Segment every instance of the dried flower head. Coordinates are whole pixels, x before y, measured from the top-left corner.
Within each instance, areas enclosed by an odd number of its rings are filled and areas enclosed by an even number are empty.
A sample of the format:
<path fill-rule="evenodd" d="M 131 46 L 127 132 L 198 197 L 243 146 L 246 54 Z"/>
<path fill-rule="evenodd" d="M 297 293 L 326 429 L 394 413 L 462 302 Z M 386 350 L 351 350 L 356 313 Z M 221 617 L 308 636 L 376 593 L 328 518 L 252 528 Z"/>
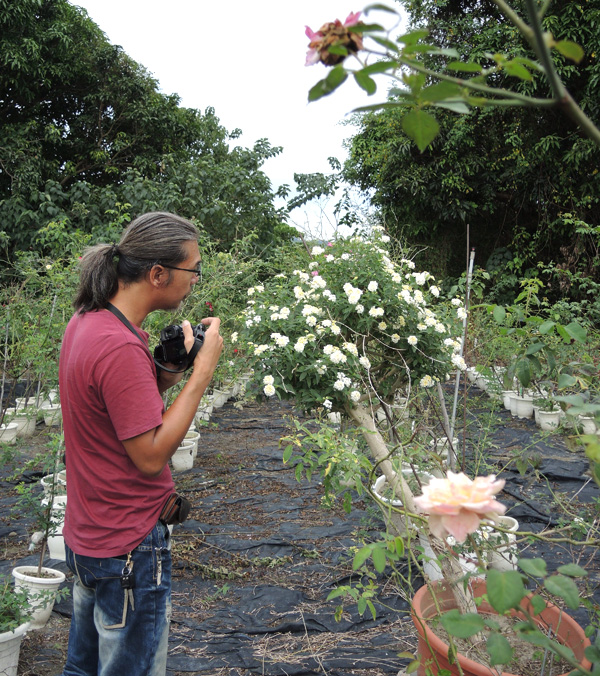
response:
<path fill-rule="evenodd" d="M 333 46 L 345 48 L 349 54 L 355 54 L 363 48 L 362 34 L 348 31 L 349 27 L 359 24 L 360 12 L 355 13 L 351 12 L 343 24 L 337 19 L 333 22 L 325 23 L 316 33 L 306 25 L 306 34 L 310 41 L 305 65 L 313 65 L 319 61 L 328 66 L 333 66 L 345 60 L 345 55 L 329 53 L 329 49 Z"/>

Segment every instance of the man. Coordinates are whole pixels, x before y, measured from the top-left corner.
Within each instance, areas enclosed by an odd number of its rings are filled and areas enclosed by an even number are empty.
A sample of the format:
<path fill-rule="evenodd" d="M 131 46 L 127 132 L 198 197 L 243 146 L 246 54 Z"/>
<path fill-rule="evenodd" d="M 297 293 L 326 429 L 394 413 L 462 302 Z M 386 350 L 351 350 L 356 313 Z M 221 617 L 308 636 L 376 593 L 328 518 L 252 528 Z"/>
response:
<path fill-rule="evenodd" d="M 182 375 L 157 368 L 148 347 L 148 334 L 139 327 L 152 310 L 176 310 L 199 279 L 201 263 L 195 226 L 184 219 L 167 213 L 149 213 L 135 219 L 125 230 L 118 245 L 98 245 L 88 250 L 81 259 L 80 285 L 74 304 L 76 311 L 66 329 L 59 362 L 59 380 L 66 448 L 67 502 L 64 530 L 68 566 L 75 575 L 72 619 L 65 676 L 157 676 L 165 674 L 170 613 L 171 566 L 169 534 L 163 509 L 175 489 L 167 463 L 192 423 L 202 395 L 210 381 L 222 349 L 219 318 L 203 319 L 206 329 L 204 344 L 195 357 L 189 379 L 169 409 L 164 411 L 161 393 L 181 379 Z M 182 327 L 188 353 L 195 342 L 190 322 L 183 322 Z"/>

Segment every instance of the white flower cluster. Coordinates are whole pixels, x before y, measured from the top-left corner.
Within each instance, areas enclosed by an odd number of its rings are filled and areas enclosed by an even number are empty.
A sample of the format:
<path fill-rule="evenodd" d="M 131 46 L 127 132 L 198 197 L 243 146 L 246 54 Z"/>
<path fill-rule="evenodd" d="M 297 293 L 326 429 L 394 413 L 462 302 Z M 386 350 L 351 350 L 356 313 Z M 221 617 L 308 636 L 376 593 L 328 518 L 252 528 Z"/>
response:
<path fill-rule="evenodd" d="M 273 333 L 272 332 L 271 337 L 275 342 L 278 347 L 284 347 L 288 344 L 290 339 L 286 336 L 279 333 Z"/>
<path fill-rule="evenodd" d="M 351 387 L 351 379 L 341 372 L 338 372 L 336 381 L 334 382 L 333 387 L 335 390 L 340 391 L 344 390 L 347 387 Z"/>
<path fill-rule="evenodd" d="M 463 357 L 458 354 L 453 354 L 451 358 L 452 363 L 460 370 L 462 371 L 466 370 L 467 366 L 465 361 Z"/>
<path fill-rule="evenodd" d="M 344 283 L 343 289 L 347 296 L 348 302 L 352 305 L 356 305 L 360 299 L 363 294 L 363 291 L 355 287 L 349 283 Z"/>
<path fill-rule="evenodd" d="M 346 355 L 341 351 L 339 347 L 327 343 L 323 349 L 324 354 L 328 356 L 331 362 L 335 364 L 346 363 L 347 359 Z"/>
<path fill-rule="evenodd" d="M 273 396 L 276 392 L 274 385 L 274 379 L 272 375 L 266 375 L 263 379 L 264 388 L 263 389 L 264 394 L 269 397 Z"/>
<path fill-rule="evenodd" d="M 290 315 L 290 309 L 287 307 L 282 307 L 280 310 L 277 306 L 273 306 L 273 312 L 270 317 L 271 321 L 283 320 L 287 320 Z"/>

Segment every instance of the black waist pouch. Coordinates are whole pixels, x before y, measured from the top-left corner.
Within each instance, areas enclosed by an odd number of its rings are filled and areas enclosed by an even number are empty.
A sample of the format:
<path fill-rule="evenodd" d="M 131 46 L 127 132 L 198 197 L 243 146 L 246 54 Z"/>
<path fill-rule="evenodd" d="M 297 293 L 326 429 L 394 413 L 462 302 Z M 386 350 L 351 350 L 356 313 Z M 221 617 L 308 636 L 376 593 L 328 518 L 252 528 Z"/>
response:
<path fill-rule="evenodd" d="M 172 493 L 167 499 L 160 514 L 159 519 L 167 525 L 174 525 L 183 523 L 187 519 L 192 504 L 184 497 L 176 493 Z"/>

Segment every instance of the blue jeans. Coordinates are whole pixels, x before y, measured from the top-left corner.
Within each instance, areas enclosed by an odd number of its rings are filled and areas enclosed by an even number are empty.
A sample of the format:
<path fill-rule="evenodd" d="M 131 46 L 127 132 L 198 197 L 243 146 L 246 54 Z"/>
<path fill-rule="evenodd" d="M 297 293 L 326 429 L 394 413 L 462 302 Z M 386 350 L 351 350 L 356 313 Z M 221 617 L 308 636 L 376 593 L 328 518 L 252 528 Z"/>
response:
<path fill-rule="evenodd" d="M 121 574 L 126 560 L 119 558 L 95 558 L 75 554 L 66 546 L 66 563 L 75 576 L 73 595 L 73 613 L 69 637 L 67 661 L 63 672 L 65 676 L 164 676 L 166 672 L 168 637 L 171 612 L 171 559 L 169 531 L 160 521 L 132 553 L 135 586 L 129 594 L 121 585 Z"/>

